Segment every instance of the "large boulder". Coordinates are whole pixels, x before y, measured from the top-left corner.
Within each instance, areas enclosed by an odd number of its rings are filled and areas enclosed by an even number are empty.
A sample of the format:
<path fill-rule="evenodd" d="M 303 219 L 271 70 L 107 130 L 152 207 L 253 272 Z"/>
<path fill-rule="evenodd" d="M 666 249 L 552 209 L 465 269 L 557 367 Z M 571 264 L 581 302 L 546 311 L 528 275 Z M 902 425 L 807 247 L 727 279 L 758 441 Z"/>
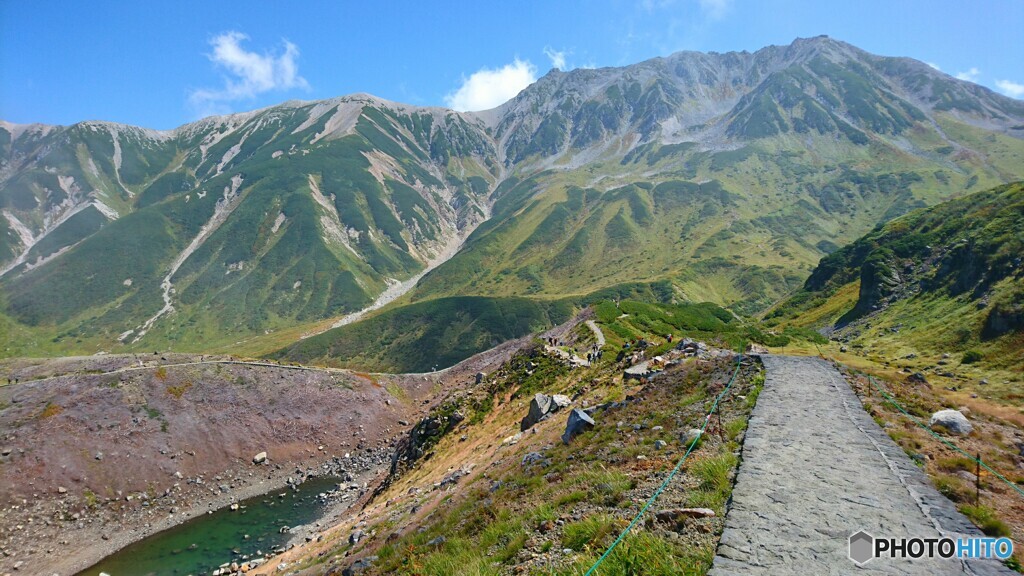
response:
<path fill-rule="evenodd" d="M 521 430 L 525 431 L 534 425 L 551 412 L 552 404 L 552 397 L 542 393 L 537 393 L 531 401 L 529 411 L 521 422 Z"/>
<path fill-rule="evenodd" d="M 567 444 L 578 434 L 595 426 L 595 421 L 587 413 L 577 408 L 571 411 L 568 417 L 565 431 L 562 436 L 562 441 Z"/>
<path fill-rule="evenodd" d="M 929 426 L 933 427 L 937 426 L 943 428 L 951 434 L 965 436 L 971 433 L 973 427 L 965 416 L 960 411 L 949 409 L 936 412 L 932 415 L 929 421 Z"/>
<path fill-rule="evenodd" d="M 552 403 L 551 412 L 557 412 L 558 410 L 566 408 L 570 406 L 572 401 L 567 395 L 556 394 L 551 397 Z"/>
<path fill-rule="evenodd" d="M 260 464 L 266 462 L 268 457 L 267 452 L 264 451 L 259 453 L 254 456 L 252 460 L 254 464 Z"/>

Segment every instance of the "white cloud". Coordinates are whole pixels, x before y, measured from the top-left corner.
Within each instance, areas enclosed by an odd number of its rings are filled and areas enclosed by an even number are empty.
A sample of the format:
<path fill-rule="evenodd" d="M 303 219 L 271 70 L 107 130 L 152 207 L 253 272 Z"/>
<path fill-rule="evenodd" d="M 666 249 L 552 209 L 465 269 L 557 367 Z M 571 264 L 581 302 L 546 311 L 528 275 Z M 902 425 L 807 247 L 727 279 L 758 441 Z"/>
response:
<path fill-rule="evenodd" d="M 557 51 L 550 47 L 545 47 L 543 50 L 544 54 L 551 60 L 552 67 L 564 71 L 566 70 L 566 51 Z"/>
<path fill-rule="evenodd" d="M 294 44 L 284 39 L 282 52 L 277 55 L 269 53 L 261 54 L 247 50 L 240 45 L 250 37 L 238 31 L 228 31 L 209 40 L 213 51 L 206 55 L 215 66 L 226 71 L 222 88 L 205 88 L 192 91 L 188 100 L 201 113 L 221 113 L 229 111 L 228 102 L 247 99 L 272 90 L 309 89 L 309 84 L 298 72 L 297 60 L 300 49 Z"/>
<path fill-rule="evenodd" d="M 959 72 L 954 76 L 961 80 L 972 82 L 977 82 L 977 81 L 981 74 L 980 70 L 975 67 L 971 67 L 968 71 L 964 72 Z"/>
<path fill-rule="evenodd" d="M 1019 99 L 1024 98 L 1024 84 L 1019 83 L 1008 80 L 996 80 L 995 84 L 1001 92 L 1008 96 Z"/>
<path fill-rule="evenodd" d="M 925 62 L 927 65 L 934 69 L 938 71 L 941 71 L 941 68 L 937 64 L 930 62 Z"/>
<path fill-rule="evenodd" d="M 456 90 L 446 95 L 444 99 L 447 106 L 458 111 L 477 111 L 491 109 L 511 99 L 536 80 L 536 68 L 532 63 L 516 58 L 513 62 L 497 69 L 482 68 L 467 78 L 463 77 L 461 86 Z"/>
<path fill-rule="evenodd" d="M 730 10 L 732 6 L 732 0 L 699 0 L 700 7 L 707 17 L 714 20 L 720 19 L 726 15 Z"/>

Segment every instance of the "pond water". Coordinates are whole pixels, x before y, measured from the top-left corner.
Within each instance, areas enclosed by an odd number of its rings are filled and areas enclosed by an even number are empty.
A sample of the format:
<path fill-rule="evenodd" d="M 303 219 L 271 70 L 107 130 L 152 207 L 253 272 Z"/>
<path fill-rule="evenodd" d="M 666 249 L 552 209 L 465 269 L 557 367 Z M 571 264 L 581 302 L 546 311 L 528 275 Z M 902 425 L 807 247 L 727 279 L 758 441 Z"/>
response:
<path fill-rule="evenodd" d="M 78 576 L 96 576 L 102 572 L 115 576 L 177 576 L 209 574 L 223 563 L 234 561 L 242 563 L 242 555 L 255 556 L 257 551 L 268 552 L 276 545 L 284 546 L 291 536 L 278 532 L 283 525 L 291 527 L 314 522 L 324 514 L 327 505 L 317 495 L 336 489 L 339 479 L 334 477 L 316 477 L 301 483 L 297 492 L 287 488 L 239 502 L 239 510 L 233 511 L 227 508 L 201 516 L 135 543 L 108 557 L 89 569 L 80 572 Z"/>

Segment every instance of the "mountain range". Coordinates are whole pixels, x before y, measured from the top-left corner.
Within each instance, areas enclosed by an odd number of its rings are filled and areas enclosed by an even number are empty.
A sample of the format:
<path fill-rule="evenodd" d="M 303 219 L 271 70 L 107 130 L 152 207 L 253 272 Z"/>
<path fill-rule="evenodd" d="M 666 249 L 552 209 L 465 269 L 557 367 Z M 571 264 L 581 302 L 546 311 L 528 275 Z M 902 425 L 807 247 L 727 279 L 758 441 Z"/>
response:
<path fill-rule="evenodd" d="M 0 124 L 0 327 L 3 356 L 154 350 L 240 350 L 261 354 L 309 341 L 332 341 L 375 332 L 350 323 L 369 307 L 388 306 L 366 320 L 419 318 L 392 336 L 460 343 L 448 362 L 551 323 L 594 295 L 649 293 L 663 300 L 712 301 L 742 315 L 760 314 L 802 285 L 820 259 L 900 214 L 1024 178 L 1024 103 L 949 76 L 913 59 L 877 56 L 825 36 L 749 52 L 679 53 L 619 68 L 553 70 L 497 109 L 465 113 L 395 103 L 361 94 L 314 102 L 289 102 L 261 110 L 205 119 L 167 132 L 95 121 L 66 126 Z M 392 339 L 363 338 L 365 345 L 389 347 Z"/>

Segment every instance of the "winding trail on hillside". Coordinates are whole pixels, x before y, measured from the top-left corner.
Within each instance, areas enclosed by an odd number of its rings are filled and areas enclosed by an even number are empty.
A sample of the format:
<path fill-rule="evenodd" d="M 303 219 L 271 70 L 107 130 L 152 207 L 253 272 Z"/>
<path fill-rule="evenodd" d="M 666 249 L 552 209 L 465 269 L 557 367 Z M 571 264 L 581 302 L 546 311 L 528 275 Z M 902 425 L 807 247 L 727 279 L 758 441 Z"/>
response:
<path fill-rule="evenodd" d="M 925 475 L 868 415 L 847 382 L 833 366 L 822 359 L 765 355 L 766 381 L 750 419 L 737 480 L 711 576 L 753 575 L 860 574 L 936 575 L 941 574 L 1013 574 L 998 562 L 933 559 L 904 560 L 874 559 L 859 569 L 848 557 L 848 537 L 861 529 L 876 537 L 934 537 L 982 534 L 933 487 Z"/>
<path fill-rule="evenodd" d="M 586 324 L 594 334 L 596 338 L 597 342 L 597 346 L 600 348 L 604 346 L 606 342 L 603 332 L 594 320 L 587 320 Z"/>

